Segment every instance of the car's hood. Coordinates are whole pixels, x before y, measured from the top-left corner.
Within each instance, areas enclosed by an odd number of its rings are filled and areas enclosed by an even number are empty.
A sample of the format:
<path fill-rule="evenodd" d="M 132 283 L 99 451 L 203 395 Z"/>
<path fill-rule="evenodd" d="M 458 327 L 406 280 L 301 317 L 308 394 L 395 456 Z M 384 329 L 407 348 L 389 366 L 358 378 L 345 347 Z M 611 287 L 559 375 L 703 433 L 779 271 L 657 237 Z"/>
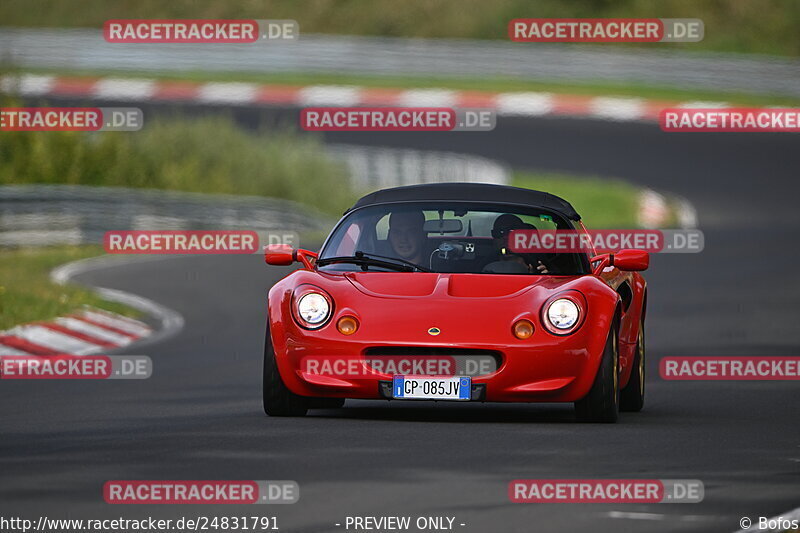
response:
<path fill-rule="evenodd" d="M 553 290 L 576 277 L 519 275 L 430 273 L 372 273 L 350 272 L 344 275 L 359 291 L 370 296 L 391 298 L 426 297 L 477 297 L 481 298 L 494 297 L 513 297 L 537 287 Z"/>

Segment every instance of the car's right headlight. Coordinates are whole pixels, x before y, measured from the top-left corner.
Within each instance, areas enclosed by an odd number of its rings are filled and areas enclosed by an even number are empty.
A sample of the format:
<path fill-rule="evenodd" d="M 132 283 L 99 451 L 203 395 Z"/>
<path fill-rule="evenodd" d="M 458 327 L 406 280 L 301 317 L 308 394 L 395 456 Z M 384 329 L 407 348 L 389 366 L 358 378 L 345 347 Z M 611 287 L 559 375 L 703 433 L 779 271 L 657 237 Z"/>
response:
<path fill-rule="evenodd" d="M 577 299 L 566 297 L 560 297 L 547 304 L 543 314 L 543 321 L 548 330 L 553 333 L 561 335 L 569 333 L 576 329 L 582 317 L 582 312 L 580 304 Z"/>
<path fill-rule="evenodd" d="M 312 286 L 308 286 L 296 292 L 294 299 L 294 311 L 295 317 L 299 324 L 308 329 L 317 329 L 323 326 L 327 322 L 331 315 L 332 311 L 332 300 L 330 296 L 322 290 Z"/>

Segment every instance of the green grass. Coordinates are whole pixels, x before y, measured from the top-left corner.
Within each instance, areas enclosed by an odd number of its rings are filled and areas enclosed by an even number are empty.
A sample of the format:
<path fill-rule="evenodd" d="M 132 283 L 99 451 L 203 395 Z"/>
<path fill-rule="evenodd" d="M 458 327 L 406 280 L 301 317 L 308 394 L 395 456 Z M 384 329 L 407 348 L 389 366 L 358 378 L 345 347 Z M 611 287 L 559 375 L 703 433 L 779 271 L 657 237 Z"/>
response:
<path fill-rule="evenodd" d="M 291 19 L 298 21 L 302 33 L 323 33 L 415 37 L 438 37 L 507 40 L 507 24 L 513 18 L 631 17 L 700 18 L 705 22 L 705 39 L 698 43 L 657 43 L 646 47 L 658 50 L 704 50 L 760 53 L 800 56 L 800 3 L 795 0 L 603 0 L 539 0 L 535 2 L 527 0 L 407 0 L 400 2 L 393 0 L 230 0 L 223 2 L 215 0 L 83 0 L 79 3 L 60 0 L 3 0 L 0 4 L 0 22 L 12 26 L 101 27 L 106 19 L 186 18 L 190 19 L 219 18 Z M 611 49 L 626 45 L 610 44 Z"/>
<path fill-rule="evenodd" d="M 637 227 L 638 196 L 640 192 L 638 188 L 624 181 L 598 178 L 588 178 L 557 174 L 537 174 L 526 172 L 515 172 L 512 185 L 548 192 L 563 198 L 571 203 L 589 229 L 620 229 Z"/>
<path fill-rule="evenodd" d="M 14 326 L 32 321 L 50 319 L 76 311 L 83 305 L 90 305 L 129 316 L 139 316 L 137 311 L 117 303 L 105 301 L 87 289 L 72 285 L 58 285 L 51 282 L 49 278 L 50 271 L 61 264 L 102 254 L 103 250 L 98 246 L 61 246 L 44 248 L 6 250 L 0 248 L 0 311 L 0 331 Z"/>
<path fill-rule="evenodd" d="M 58 75 L 80 77 L 94 77 L 101 76 L 143 78 L 166 80 L 207 82 L 211 81 L 232 82 L 243 82 L 297 86 L 318 85 L 348 85 L 381 88 L 438 88 L 495 92 L 547 92 L 572 95 L 623 97 L 634 97 L 677 102 L 696 101 L 721 101 L 744 106 L 785 106 L 790 107 L 800 105 L 800 99 L 787 96 L 701 90 L 690 90 L 620 82 L 562 83 L 489 76 L 477 78 L 405 76 L 382 76 L 354 75 L 346 73 L 298 73 L 206 72 L 138 72 L 98 70 L 63 71 L 56 69 L 24 69 L 26 73 Z"/>
<path fill-rule="evenodd" d="M 236 126 L 231 118 L 223 116 L 193 119 L 178 116 L 172 119 L 164 118 L 146 123 L 140 132 L 3 132 L 0 136 L 0 184 L 63 184 L 160 189 L 196 192 L 267 196 L 301 202 L 326 213 L 338 215 L 352 203 L 355 194 L 349 189 L 345 166 L 328 159 L 318 139 L 285 132 L 249 133 Z"/>

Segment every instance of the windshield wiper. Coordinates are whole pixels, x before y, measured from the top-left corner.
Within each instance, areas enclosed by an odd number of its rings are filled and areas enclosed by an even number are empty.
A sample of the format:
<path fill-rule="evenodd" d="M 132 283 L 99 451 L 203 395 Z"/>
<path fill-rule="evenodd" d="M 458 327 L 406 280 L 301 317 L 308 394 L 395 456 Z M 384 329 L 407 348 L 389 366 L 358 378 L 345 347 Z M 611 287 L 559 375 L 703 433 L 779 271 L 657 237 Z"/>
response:
<path fill-rule="evenodd" d="M 416 270 L 427 272 L 432 272 L 431 270 L 415 263 L 399 258 L 379 255 L 377 254 L 371 253 L 366 257 L 374 258 L 378 258 L 395 262 L 398 262 L 411 267 Z M 367 255 L 363 253 L 365 252 L 357 251 L 355 255 L 363 257 Z"/>
<path fill-rule="evenodd" d="M 350 263 L 360 265 L 365 272 L 369 266 L 375 266 L 403 272 L 412 272 L 416 270 L 424 272 L 431 272 L 431 270 L 416 264 L 412 262 L 397 258 L 373 254 L 368 255 L 361 251 L 356 251 L 353 256 L 348 256 L 334 257 L 317 260 L 316 264 L 319 266 L 336 263 Z"/>

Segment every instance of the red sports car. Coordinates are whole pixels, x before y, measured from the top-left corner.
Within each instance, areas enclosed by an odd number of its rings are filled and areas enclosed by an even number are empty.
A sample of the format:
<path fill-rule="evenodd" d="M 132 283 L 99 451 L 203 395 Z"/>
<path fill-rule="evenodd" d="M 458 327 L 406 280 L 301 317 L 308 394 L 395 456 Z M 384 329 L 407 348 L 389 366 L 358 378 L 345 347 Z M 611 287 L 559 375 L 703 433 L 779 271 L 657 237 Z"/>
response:
<path fill-rule="evenodd" d="M 344 214 L 318 253 L 281 246 L 267 247 L 266 263 L 286 266 L 298 260 L 303 266 L 274 285 L 269 293 L 263 388 L 264 411 L 271 416 L 303 416 L 312 408 L 341 407 L 345 398 L 362 399 L 504 402 L 574 402 L 579 421 L 616 422 L 619 411 L 639 411 L 643 407 L 645 374 L 644 323 L 647 296 L 645 279 L 637 272 L 648 268 L 649 254 L 633 249 L 595 256 L 594 251 L 555 253 L 516 253 L 509 250 L 509 237 L 520 231 L 563 230 L 587 233 L 578 214 L 567 201 L 545 192 L 488 184 L 439 183 L 385 189 L 366 195 Z"/>

